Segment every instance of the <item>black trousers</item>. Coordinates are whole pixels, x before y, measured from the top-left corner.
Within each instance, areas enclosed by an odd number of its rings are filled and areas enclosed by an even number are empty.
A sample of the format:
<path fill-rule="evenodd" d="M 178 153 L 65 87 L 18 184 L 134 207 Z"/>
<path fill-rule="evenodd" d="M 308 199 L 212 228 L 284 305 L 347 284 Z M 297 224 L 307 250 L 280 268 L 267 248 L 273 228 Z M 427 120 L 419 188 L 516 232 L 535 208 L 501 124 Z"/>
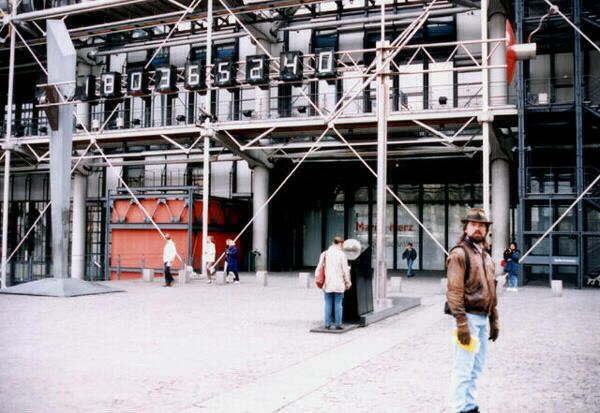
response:
<path fill-rule="evenodd" d="M 165 284 L 170 284 L 174 279 L 172 275 L 171 276 L 170 266 L 168 266 L 165 262 L 164 267 L 164 272 L 165 280 Z"/>
<path fill-rule="evenodd" d="M 237 271 L 233 271 L 227 270 L 227 275 L 229 275 L 229 273 L 233 273 L 235 276 L 235 281 L 239 281 L 239 276 Z"/>

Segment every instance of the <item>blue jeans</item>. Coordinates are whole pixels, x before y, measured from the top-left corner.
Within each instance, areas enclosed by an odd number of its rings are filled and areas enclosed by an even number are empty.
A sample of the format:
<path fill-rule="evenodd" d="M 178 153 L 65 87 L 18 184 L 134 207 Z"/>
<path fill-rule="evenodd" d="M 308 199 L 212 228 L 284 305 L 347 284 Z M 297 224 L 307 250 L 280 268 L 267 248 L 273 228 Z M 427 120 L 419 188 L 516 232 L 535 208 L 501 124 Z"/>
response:
<path fill-rule="evenodd" d="M 508 286 L 509 288 L 514 287 L 514 288 L 518 287 L 518 278 L 517 274 L 508 273 Z"/>
<path fill-rule="evenodd" d="M 484 315 L 476 315 L 467 313 L 467 317 L 471 336 L 477 337 L 480 342 L 480 347 L 478 352 L 474 354 L 467 351 L 455 344 L 454 355 L 454 363 L 451 378 L 451 382 L 450 401 L 452 409 L 451 411 L 455 413 L 468 411 L 476 408 L 476 382 L 483 369 L 487 350 L 487 344 L 489 336 L 489 330 L 488 317 Z M 456 321 L 454 318 L 454 328 L 456 328 Z"/>
<path fill-rule="evenodd" d="M 332 309 L 335 309 L 335 326 L 342 326 L 342 316 L 343 308 L 342 304 L 344 295 L 343 293 L 330 293 L 324 292 L 325 306 L 325 326 L 331 326 L 332 319 L 331 315 L 332 313 Z"/>
<path fill-rule="evenodd" d="M 408 259 L 407 262 L 408 272 L 407 270 L 407 275 L 412 276 L 410 275 L 414 275 L 414 271 L 413 271 L 412 267 L 414 260 Z"/>

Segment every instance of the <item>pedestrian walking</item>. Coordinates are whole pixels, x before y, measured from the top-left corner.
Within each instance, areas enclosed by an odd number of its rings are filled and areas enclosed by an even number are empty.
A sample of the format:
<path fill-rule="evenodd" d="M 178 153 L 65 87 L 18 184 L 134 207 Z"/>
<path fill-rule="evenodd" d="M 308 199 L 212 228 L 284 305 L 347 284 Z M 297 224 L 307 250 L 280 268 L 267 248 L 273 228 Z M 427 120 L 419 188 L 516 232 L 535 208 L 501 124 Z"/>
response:
<path fill-rule="evenodd" d="M 451 413 L 479 413 L 476 397 L 477 380 L 482 372 L 486 357 L 488 339 L 494 341 L 498 338 L 499 333 L 496 288 L 494 273 L 494 264 L 488 252 L 488 245 L 486 239 L 491 223 L 483 210 L 478 208 L 471 208 L 463 221 L 463 233 L 457 245 L 451 250 L 447 260 L 447 273 L 448 281 L 447 302 L 449 312 L 453 315 L 457 338 L 455 347 L 450 393 Z"/>
<path fill-rule="evenodd" d="M 346 256 L 342 249 L 343 241 L 340 237 L 335 237 L 331 245 L 326 251 L 321 254 L 317 269 L 317 273 L 324 265 L 325 278 L 323 286 L 325 306 L 325 328 L 330 329 L 332 322 L 332 309 L 334 313 L 335 328 L 339 330 L 343 330 L 342 320 L 343 318 L 343 302 L 344 292 L 351 287 L 350 270 Z"/>
<path fill-rule="evenodd" d="M 164 287 L 171 287 L 174 280 L 171 273 L 171 267 L 174 259 L 176 258 L 177 254 L 175 245 L 171 238 L 170 234 L 167 233 L 164 235 L 166 242 L 163 249 L 163 266 L 165 281 Z"/>
<path fill-rule="evenodd" d="M 504 256 L 505 264 L 504 269 L 508 274 L 508 286 L 507 291 L 518 292 L 518 284 L 519 260 L 521 255 L 520 250 L 517 249 L 517 245 L 515 242 L 511 242 L 509 248 L 504 251 Z"/>
<path fill-rule="evenodd" d="M 235 284 L 239 284 L 238 265 L 238 251 L 234 241 L 228 238 L 226 241 L 227 246 L 226 255 L 226 268 L 227 282 L 231 282 L 229 279 L 229 272 L 233 273 L 235 277 L 234 282 Z"/>
<path fill-rule="evenodd" d="M 407 277 L 411 277 L 414 276 L 414 272 L 412 268 L 413 264 L 417 257 L 417 253 L 416 249 L 413 248 L 413 245 L 410 241 L 407 245 L 407 247 L 404 251 L 402 255 L 402 259 L 406 259 L 407 261 Z"/>
<path fill-rule="evenodd" d="M 214 242 L 214 238 L 212 236 L 208 236 L 205 248 L 203 252 L 204 266 L 206 268 L 207 280 L 208 283 L 212 283 L 212 276 L 215 271 L 213 267 L 215 261 L 216 255 L 216 250 Z"/>

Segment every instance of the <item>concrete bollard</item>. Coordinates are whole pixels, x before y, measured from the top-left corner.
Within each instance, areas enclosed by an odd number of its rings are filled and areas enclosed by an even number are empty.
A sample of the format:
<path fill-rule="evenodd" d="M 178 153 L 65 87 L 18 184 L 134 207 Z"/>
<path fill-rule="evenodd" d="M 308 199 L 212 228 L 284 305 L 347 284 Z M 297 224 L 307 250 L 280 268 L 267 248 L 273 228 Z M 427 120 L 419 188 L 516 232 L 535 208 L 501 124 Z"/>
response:
<path fill-rule="evenodd" d="M 551 282 L 552 294 L 554 297 L 558 297 L 562 296 L 563 285 L 562 280 L 552 280 Z"/>
<path fill-rule="evenodd" d="M 304 288 L 310 288 L 310 273 L 308 272 L 301 272 L 300 271 L 298 281 L 299 287 Z"/>
<path fill-rule="evenodd" d="M 190 279 L 190 273 L 187 268 L 185 268 L 178 271 L 178 282 L 181 284 L 189 283 Z"/>
<path fill-rule="evenodd" d="M 448 287 L 448 283 L 447 278 L 441 278 L 440 281 L 440 294 L 444 295 L 447 293 Z"/>
<path fill-rule="evenodd" d="M 143 269 L 142 272 L 142 277 L 143 281 L 148 282 L 153 282 L 154 280 L 154 269 Z"/>
<path fill-rule="evenodd" d="M 390 286 L 391 292 L 402 292 L 402 277 L 400 276 L 396 277 L 391 277 L 390 282 Z"/>
<path fill-rule="evenodd" d="M 226 275 L 224 271 L 217 271 L 216 274 L 216 284 L 221 285 L 225 285 L 226 283 Z"/>
<path fill-rule="evenodd" d="M 258 284 L 262 286 L 267 286 L 268 284 L 268 272 L 266 271 L 257 271 L 256 274 L 256 279 Z"/>
<path fill-rule="evenodd" d="M 506 283 L 507 275 L 505 274 L 496 278 L 497 282 L 496 288 L 496 292 L 497 296 L 502 295 L 504 291 L 504 288 L 503 288 Z"/>

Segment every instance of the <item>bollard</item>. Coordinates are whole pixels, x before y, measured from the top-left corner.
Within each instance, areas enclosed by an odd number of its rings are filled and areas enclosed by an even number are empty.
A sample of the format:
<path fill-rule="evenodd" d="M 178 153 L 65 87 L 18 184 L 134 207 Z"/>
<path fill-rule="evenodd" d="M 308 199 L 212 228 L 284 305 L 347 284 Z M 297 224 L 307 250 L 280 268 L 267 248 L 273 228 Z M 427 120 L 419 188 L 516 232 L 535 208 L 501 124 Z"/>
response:
<path fill-rule="evenodd" d="M 263 286 L 267 286 L 268 284 L 268 272 L 266 271 L 257 271 L 256 274 L 256 279 L 258 284 Z"/>
<path fill-rule="evenodd" d="M 440 294 L 444 295 L 447 293 L 448 287 L 448 283 L 447 278 L 441 278 L 440 283 Z"/>
<path fill-rule="evenodd" d="M 304 288 L 310 288 L 310 273 L 308 272 L 300 272 L 299 274 L 298 283 L 299 287 Z"/>
<path fill-rule="evenodd" d="M 142 272 L 142 277 L 143 281 L 148 282 L 153 282 L 154 278 L 154 269 L 143 269 Z"/>
<path fill-rule="evenodd" d="M 562 296 L 562 291 L 563 287 L 562 280 L 552 280 L 551 282 L 552 294 L 554 297 L 558 297 Z"/>
<path fill-rule="evenodd" d="M 391 282 L 390 284 L 391 292 L 402 292 L 402 277 L 400 276 L 396 276 L 398 277 L 391 277 Z"/>
<path fill-rule="evenodd" d="M 178 271 L 179 275 L 178 280 L 180 284 L 182 284 L 189 283 L 190 279 L 190 272 L 188 268 L 189 267 L 185 267 Z"/>
<path fill-rule="evenodd" d="M 216 274 L 216 284 L 221 285 L 225 285 L 226 283 L 226 275 L 224 271 L 217 271 Z"/>
<path fill-rule="evenodd" d="M 502 295 L 504 291 L 504 288 L 503 288 L 506 283 L 507 278 L 507 274 L 503 274 L 503 275 L 497 277 L 496 279 L 497 283 L 496 288 L 496 292 L 497 296 Z"/>

